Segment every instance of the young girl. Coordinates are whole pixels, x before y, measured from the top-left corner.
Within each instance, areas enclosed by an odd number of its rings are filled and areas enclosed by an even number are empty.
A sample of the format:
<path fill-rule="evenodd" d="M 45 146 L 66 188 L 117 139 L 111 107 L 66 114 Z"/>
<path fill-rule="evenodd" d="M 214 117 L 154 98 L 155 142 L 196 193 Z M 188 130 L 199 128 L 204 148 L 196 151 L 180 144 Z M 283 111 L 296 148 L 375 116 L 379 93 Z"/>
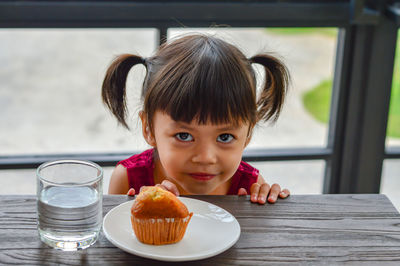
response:
<path fill-rule="evenodd" d="M 261 54 L 248 59 L 234 46 L 216 37 L 196 34 L 179 38 L 170 43 L 161 45 L 155 55 L 149 58 L 127 54 L 119 56 L 110 66 L 103 81 L 102 94 L 103 101 L 122 125 L 129 129 L 126 120 L 126 99 L 125 85 L 129 70 L 136 64 L 143 64 L 147 71 L 142 90 L 143 109 L 139 114 L 142 124 L 142 132 L 146 141 L 152 148 L 118 163 L 111 177 L 109 188 L 109 194 L 132 194 L 139 193 L 141 187 L 157 185 L 178 195 L 199 194 L 227 195 L 251 195 L 250 200 L 262 204 L 266 202 L 274 203 L 278 197 L 285 198 L 290 194 L 287 189 L 282 190 L 278 184 L 269 185 L 256 169 L 241 160 L 243 151 L 251 139 L 252 131 L 258 121 L 277 120 L 284 100 L 289 78 L 286 68 L 278 59 L 266 54 Z M 264 66 L 266 77 L 260 93 L 256 96 L 256 80 L 252 62 Z"/>

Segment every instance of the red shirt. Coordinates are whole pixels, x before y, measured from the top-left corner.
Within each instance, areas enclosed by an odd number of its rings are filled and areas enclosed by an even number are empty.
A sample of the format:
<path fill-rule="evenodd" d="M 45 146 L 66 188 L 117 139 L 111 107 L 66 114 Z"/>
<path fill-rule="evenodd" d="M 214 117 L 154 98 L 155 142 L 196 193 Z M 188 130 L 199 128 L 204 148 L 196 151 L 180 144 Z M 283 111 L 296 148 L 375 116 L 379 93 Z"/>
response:
<path fill-rule="evenodd" d="M 153 155 L 154 149 L 150 149 L 138 154 L 134 155 L 127 159 L 121 161 L 116 165 L 120 164 L 124 166 L 127 170 L 128 177 L 129 187 L 135 189 L 136 194 L 138 194 L 142 186 L 154 186 L 154 178 L 153 174 L 154 166 L 154 159 Z M 257 182 L 259 170 L 251 166 L 242 160 L 237 170 L 233 176 L 231 181 L 231 185 L 227 194 L 228 195 L 237 195 L 239 189 L 242 188 L 246 189 L 248 194 L 250 194 L 250 188 L 252 184 Z"/>

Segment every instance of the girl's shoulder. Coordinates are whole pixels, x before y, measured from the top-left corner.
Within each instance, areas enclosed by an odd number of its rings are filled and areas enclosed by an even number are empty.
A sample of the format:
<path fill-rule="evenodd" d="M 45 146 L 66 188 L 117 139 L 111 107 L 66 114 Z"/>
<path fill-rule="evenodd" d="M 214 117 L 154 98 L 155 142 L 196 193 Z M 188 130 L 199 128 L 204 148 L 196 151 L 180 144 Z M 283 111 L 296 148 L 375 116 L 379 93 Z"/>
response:
<path fill-rule="evenodd" d="M 242 160 L 239 166 L 237 171 L 242 173 L 249 174 L 249 175 L 257 177 L 259 174 L 259 170 L 255 168 L 249 164 L 243 161 Z"/>
<path fill-rule="evenodd" d="M 251 188 L 252 184 L 257 182 L 259 174 L 259 170 L 255 168 L 249 164 L 243 161 L 242 160 L 237 170 L 233 176 L 231 181 L 231 185 L 227 194 L 228 195 L 237 195 L 240 188 L 242 188 L 246 189 L 246 190 L 249 195 Z"/>
<path fill-rule="evenodd" d="M 149 149 L 139 154 L 136 154 L 132 156 L 117 163 L 117 165 L 121 164 L 122 165 L 126 168 L 147 167 L 151 166 L 153 163 L 153 154 L 154 150 L 153 149 Z"/>

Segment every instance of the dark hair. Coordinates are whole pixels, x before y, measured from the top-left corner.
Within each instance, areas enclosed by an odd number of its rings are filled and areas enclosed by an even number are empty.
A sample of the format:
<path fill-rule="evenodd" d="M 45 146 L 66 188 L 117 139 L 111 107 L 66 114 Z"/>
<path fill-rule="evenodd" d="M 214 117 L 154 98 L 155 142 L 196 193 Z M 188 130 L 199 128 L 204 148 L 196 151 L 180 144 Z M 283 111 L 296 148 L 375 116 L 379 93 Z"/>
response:
<path fill-rule="evenodd" d="M 225 123 L 249 122 L 252 128 L 259 120 L 276 120 L 280 113 L 284 100 L 289 80 L 289 74 L 284 64 L 276 58 L 267 54 L 260 54 L 248 59 L 234 46 L 218 38 L 211 36 L 197 34 L 179 38 L 172 42 L 161 45 L 155 55 L 146 59 L 133 55 L 126 54 L 118 56 L 112 63 L 108 69 L 102 87 L 102 97 L 104 102 L 122 125 L 128 128 L 126 121 L 126 79 L 129 71 L 135 64 L 142 64 L 146 65 L 147 73 L 143 84 L 142 95 L 144 102 L 143 110 L 147 117 L 150 129 L 152 130 L 152 119 L 157 109 L 166 113 L 177 121 L 191 122 L 194 118 L 200 123 L 205 123 L 209 121 L 214 124 Z M 260 96 L 256 96 L 256 75 L 250 63 L 256 63 L 265 67 L 265 79 Z"/>

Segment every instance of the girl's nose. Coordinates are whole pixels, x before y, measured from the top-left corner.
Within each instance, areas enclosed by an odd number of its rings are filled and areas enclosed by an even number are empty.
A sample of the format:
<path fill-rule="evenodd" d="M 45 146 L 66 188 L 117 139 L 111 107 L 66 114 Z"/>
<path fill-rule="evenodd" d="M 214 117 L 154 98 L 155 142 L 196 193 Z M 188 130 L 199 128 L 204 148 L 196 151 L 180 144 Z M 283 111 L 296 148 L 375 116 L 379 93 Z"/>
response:
<path fill-rule="evenodd" d="M 211 146 L 213 145 L 204 145 L 202 144 L 198 146 L 192 158 L 192 162 L 196 163 L 205 164 L 213 164 L 217 163 L 217 153 L 216 149 Z"/>

